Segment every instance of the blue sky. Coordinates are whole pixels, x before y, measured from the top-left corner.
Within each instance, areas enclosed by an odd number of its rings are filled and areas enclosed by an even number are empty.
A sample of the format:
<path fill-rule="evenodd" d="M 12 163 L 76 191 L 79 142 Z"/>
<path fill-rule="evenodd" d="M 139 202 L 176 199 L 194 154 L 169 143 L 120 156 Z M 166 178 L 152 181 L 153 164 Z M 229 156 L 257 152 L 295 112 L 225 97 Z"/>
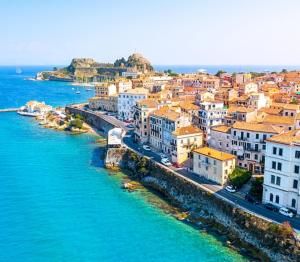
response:
<path fill-rule="evenodd" d="M 135 51 L 143 54 L 154 64 L 178 64 L 187 65 L 191 64 L 214 65 L 226 64 L 263 65 L 300 65 L 300 0 L 172 0 L 156 0 L 148 1 L 126 0 L 122 1 L 112 0 L 107 1 L 97 0 L 72 1 L 56 0 L 47 1 L 27 0 L 11 0 L 0 3 L 0 30 L 1 34 L 0 49 L 0 64 L 5 65 L 11 64 L 15 65 L 30 64 L 34 65 L 59 64 L 68 64 L 73 57 L 92 57 L 99 61 L 110 62 L 121 56 L 127 56 Z"/>

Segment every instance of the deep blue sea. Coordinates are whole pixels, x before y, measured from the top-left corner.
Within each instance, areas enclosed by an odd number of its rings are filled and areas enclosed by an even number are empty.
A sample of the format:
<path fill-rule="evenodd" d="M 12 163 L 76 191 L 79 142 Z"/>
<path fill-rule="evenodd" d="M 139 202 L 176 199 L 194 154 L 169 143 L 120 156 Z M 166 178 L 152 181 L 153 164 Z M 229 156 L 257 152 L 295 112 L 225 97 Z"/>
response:
<path fill-rule="evenodd" d="M 120 189 L 121 181 L 120 176 L 110 176 L 101 164 L 98 147 L 95 143 L 95 136 L 89 135 L 72 136 L 40 127 L 33 119 L 20 116 L 15 113 L 0 113 L 0 261 L 8 262 L 87 261 L 106 261 L 110 262 L 129 261 L 191 261 L 245 261 L 246 259 L 226 247 L 213 236 L 200 232 L 168 215 L 147 200 L 144 193 L 139 192 L 129 193 Z M 30 81 L 23 79 L 29 76 L 34 76 L 36 72 L 49 68 L 37 67 L 22 67 L 24 73 L 17 76 L 15 67 L 0 67 L 0 108 L 20 106 L 30 99 L 40 100 L 52 105 L 62 105 L 86 100 L 92 94 L 83 90 L 77 96 L 67 83 Z"/>

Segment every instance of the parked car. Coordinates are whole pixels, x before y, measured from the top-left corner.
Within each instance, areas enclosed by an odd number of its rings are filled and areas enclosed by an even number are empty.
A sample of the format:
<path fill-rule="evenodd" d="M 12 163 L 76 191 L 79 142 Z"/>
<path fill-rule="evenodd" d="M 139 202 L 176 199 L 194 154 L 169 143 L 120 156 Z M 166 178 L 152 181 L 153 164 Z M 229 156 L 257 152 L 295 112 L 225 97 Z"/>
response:
<path fill-rule="evenodd" d="M 225 186 L 227 187 L 225 188 L 228 192 L 233 193 L 237 191 L 235 187 L 231 185 L 227 185 L 229 186 Z"/>
<path fill-rule="evenodd" d="M 162 158 L 161 161 L 161 163 L 165 165 L 166 166 L 171 166 L 172 165 L 170 161 L 168 161 L 170 160 L 166 158 Z"/>
<path fill-rule="evenodd" d="M 158 154 L 160 155 L 161 159 L 165 158 L 169 158 L 168 157 L 166 154 L 162 153 Z"/>
<path fill-rule="evenodd" d="M 260 203 L 254 198 L 254 197 L 249 194 L 246 194 L 245 196 L 245 200 L 246 200 L 251 203 L 256 204 Z"/>
<path fill-rule="evenodd" d="M 270 203 L 266 203 L 265 205 L 264 203 L 264 207 L 269 210 L 276 212 L 280 211 L 279 210 L 279 208 Z"/>
<path fill-rule="evenodd" d="M 173 166 L 177 168 L 181 168 L 183 166 L 178 163 L 174 163 Z"/>
<path fill-rule="evenodd" d="M 151 151 L 151 148 L 147 145 L 143 145 L 143 149 L 147 151 Z"/>
<path fill-rule="evenodd" d="M 279 213 L 285 216 L 292 218 L 294 215 L 289 209 L 282 207 L 279 209 Z"/>

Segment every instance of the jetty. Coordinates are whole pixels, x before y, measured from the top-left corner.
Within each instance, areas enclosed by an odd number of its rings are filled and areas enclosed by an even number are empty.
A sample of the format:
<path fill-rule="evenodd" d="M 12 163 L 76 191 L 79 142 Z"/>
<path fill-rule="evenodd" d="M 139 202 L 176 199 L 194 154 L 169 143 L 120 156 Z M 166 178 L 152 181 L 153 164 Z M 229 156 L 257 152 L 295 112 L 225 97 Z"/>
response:
<path fill-rule="evenodd" d="M 11 112 L 16 112 L 20 109 L 18 108 L 6 108 L 4 109 L 0 109 L 0 113 Z"/>

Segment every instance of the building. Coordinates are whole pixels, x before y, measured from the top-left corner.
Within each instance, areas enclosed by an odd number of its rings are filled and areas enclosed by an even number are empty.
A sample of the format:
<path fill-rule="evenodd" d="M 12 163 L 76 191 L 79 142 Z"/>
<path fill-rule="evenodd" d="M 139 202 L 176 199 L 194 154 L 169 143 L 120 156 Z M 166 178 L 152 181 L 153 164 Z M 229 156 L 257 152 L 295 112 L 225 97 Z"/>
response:
<path fill-rule="evenodd" d="M 203 130 L 203 131 L 206 135 L 205 136 L 205 140 L 208 142 L 210 138 L 210 131 L 211 127 L 219 125 L 221 125 L 227 112 L 227 110 L 224 106 L 223 102 L 221 101 L 205 101 L 200 103 L 200 106 L 198 118 L 199 118 L 198 127 Z"/>
<path fill-rule="evenodd" d="M 116 85 L 117 93 L 124 92 L 127 90 L 132 89 L 132 81 L 128 79 L 120 78 L 116 80 Z"/>
<path fill-rule="evenodd" d="M 207 147 L 203 147 L 193 151 L 193 172 L 200 176 L 217 183 L 223 186 L 227 181 L 228 175 L 232 173 L 235 168 L 236 160 L 236 156 Z"/>
<path fill-rule="evenodd" d="M 191 126 L 182 127 L 178 128 L 174 131 L 172 133 L 172 143 L 171 141 L 172 149 L 172 162 L 179 164 L 181 164 L 188 160 L 191 156 L 191 151 L 202 146 L 203 144 L 203 131 L 198 128 L 194 126 L 190 125 Z"/>
<path fill-rule="evenodd" d="M 186 114 L 174 111 L 167 106 L 164 106 L 153 112 L 150 115 L 150 144 L 155 148 L 162 151 L 170 156 L 172 152 L 172 133 L 178 128 L 188 126 L 191 124 L 189 118 Z"/>
<path fill-rule="evenodd" d="M 231 131 L 231 146 L 232 154 L 237 155 L 237 164 L 253 173 L 263 173 L 264 171 L 265 154 L 266 146 L 266 139 L 283 132 L 283 128 L 275 126 L 258 123 L 237 122 L 232 125 Z"/>
<path fill-rule="evenodd" d="M 293 130 L 267 139 L 266 144 L 265 170 L 263 188 L 263 203 L 271 203 L 279 207 L 286 207 L 294 210 L 300 215 L 300 192 L 299 188 L 300 174 L 300 130 Z"/>
<path fill-rule="evenodd" d="M 137 88 L 133 89 L 130 89 L 123 92 L 120 92 L 118 96 L 118 118 L 124 121 L 133 121 L 134 107 L 135 106 L 137 101 L 144 99 L 146 99 L 148 94 L 148 90 L 144 88 Z"/>
<path fill-rule="evenodd" d="M 122 140 L 124 133 L 123 129 L 121 128 L 114 128 L 108 131 L 107 142 L 107 147 L 110 148 L 117 148 L 122 146 Z"/>
<path fill-rule="evenodd" d="M 113 96 L 103 97 L 93 97 L 89 99 L 89 108 L 93 110 L 98 110 L 112 112 L 117 112 L 118 108 L 118 95 L 111 95 Z"/>
<path fill-rule="evenodd" d="M 211 128 L 211 136 L 209 142 L 209 147 L 213 148 L 220 151 L 231 153 L 231 126 L 221 125 L 220 126 L 216 126 Z"/>
<path fill-rule="evenodd" d="M 107 97 L 113 95 L 115 95 L 117 93 L 117 89 L 115 84 L 107 82 L 99 84 L 97 84 L 95 86 L 95 96 L 98 97 Z"/>
<path fill-rule="evenodd" d="M 257 93 L 258 91 L 258 86 L 257 84 L 253 82 L 248 82 L 250 83 L 244 83 L 239 85 L 238 92 L 239 95 L 249 94 L 252 93 Z"/>
<path fill-rule="evenodd" d="M 157 102 L 153 99 L 145 99 L 137 101 L 137 102 L 134 108 L 134 121 L 135 125 L 134 136 L 134 140 L 137 142 L 145 143 L 149 142 L 150 132 L 150 126 L 149 117 L 150 113 L 156 110 L 158 106 Z"/>
<path fill-rule="evenodd" d="M 251 81 L 251 74 L 249 73 L 237 73 L 235 76 L 235 81 L 237 84 L 241 84 L 246 83 Z"/>

